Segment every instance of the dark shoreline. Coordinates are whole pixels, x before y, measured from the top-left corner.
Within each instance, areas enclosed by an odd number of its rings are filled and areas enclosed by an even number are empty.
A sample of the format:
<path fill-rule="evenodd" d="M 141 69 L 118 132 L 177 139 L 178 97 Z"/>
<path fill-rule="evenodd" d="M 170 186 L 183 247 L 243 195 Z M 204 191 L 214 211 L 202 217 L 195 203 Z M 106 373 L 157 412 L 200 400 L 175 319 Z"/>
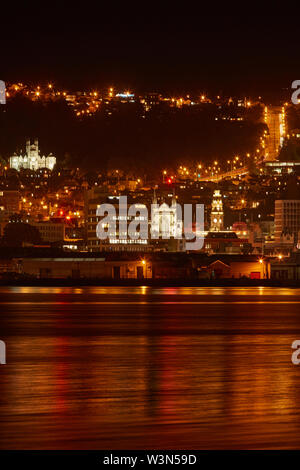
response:
<path fill-rule="evenodd" d="M 62 279 L 58 278 L 44 279 L 37 279 L 19 278 L 17 279 L 0 279 L 0 286 L 8 287 L 19 286 L 30 287 L 30 286 L 53 287 L 103 286 L 135 286 L 164 287 L 272 287 L 276 288 L 281 287 L 300 288 L 300 280 L 283 280 L 265 279 L 261 280 L 239 279 L 221 279 L 209 280 L 203 279 L 197 280 L 193 279 L 189 280 L 177 279 L 125 279 L 117 280 L 98 278 L 91 278 L 87 279 L 83 278 L 78 279 L 66 278 Z"/>

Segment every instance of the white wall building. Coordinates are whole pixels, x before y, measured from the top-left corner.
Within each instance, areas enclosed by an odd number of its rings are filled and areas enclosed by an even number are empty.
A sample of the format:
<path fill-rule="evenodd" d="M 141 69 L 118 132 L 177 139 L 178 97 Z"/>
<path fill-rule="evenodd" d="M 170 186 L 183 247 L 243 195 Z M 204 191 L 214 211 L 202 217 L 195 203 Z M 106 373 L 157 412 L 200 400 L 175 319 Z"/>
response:
<path fill-rule="evenodd" d="M 157 199 L 155 193 L 154 195 L 152 207 L 151 222 L 151 230 L 152 238 L 157 238 L 162 237 L 163 239 L 176 238 L 180 239 L 182 236 L 183 224 L 182 220 L 183 214 L 179 217 L 177 211 L 177 202 L 175 197 L 173 194 L 172 202 L 170 206 L 165 202 L 160 205 L 157 203 Z"/>
<path fill-rule="evenodd" d="M 32 145 L 28 139 L 26 142 L 26 153 L 23 155 L 12 154 L 14 155 L 10 158 L 10 167 L 18 171 L 22 169 L 28 169 L 34 171 L 44 168 L 51 170 L 53 170 L 56 163 L 56 159 L 51 153 L 46 157 L 40 155 L 37 138 Z"/>

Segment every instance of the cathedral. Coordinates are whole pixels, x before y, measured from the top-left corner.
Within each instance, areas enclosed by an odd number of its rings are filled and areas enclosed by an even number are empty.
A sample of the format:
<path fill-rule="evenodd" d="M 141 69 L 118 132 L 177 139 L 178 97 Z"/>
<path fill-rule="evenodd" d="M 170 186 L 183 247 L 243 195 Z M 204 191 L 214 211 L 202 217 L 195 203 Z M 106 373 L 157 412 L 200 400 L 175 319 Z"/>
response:
<path fill-rule="evenodd" d="M 53 170 L 56 163 L 56 159 L 51 153 L 46 157 L 40 155 L 38 144 L 38 139 L 35 139 L 33 144 L 30 143 L 30 139 L 26 141 L 26 152 L 23 156 L 22 152 L 20 155 L 14 154 L 10 159 L 10 167 L 18 171 L 22 169 L 28 169 L 34 171 L 44 168 L 51 170 Z"/>
<path fill-rule="evenodd" d="M 183 230 L 182 215 L 178 218 L 177 203 L 176 198 L 173 193 L 172 201 L 170 206 L 164 202 L 160 205 L 158 204 L 156 195 L 154 189 L 154 194 L 152 206 L 151 223 L 151 235 L 153 239 L 161 237 L 164 239 L 175 238 L 182 239 L 182 228 Z"/>

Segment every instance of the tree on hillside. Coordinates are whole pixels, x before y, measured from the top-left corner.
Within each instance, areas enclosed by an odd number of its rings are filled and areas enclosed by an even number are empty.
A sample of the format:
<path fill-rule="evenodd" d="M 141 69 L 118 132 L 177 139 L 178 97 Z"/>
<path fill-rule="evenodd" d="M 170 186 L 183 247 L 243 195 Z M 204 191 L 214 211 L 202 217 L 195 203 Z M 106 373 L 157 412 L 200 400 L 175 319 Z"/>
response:
<path fill-rule="evenodd" d="M 279 161 L 289 161 L 293 162 L 300 161 L 300 145 L 299 143 L 292 140 L 288 140 L 286 141 L 285 141 L 280 151 L 279 156 Z"/>
<path fill-rule="evenodd" d="M 17 222 L 15 223 L 9 223 L 5 226 L 4 231 L 3 238 L 2 236 L 1 244 L 5 246 L 9 246 L 13 247 L 22 246 L 25 244 L 29 244 L 33 245 L 41 243 L 41 239 L 40 234 L 37 228 L 32 226 L 29 224 L 21 222 Z"/>

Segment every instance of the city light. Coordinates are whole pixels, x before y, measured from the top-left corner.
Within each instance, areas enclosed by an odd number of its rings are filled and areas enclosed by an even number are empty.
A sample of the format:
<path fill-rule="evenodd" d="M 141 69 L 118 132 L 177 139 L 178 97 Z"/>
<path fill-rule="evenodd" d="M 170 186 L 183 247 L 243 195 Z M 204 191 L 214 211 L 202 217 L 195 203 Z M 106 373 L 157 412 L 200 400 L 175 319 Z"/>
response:
<path fill-rule="evenodd" d="M 300 282 L 300 123 L 299 16 L 288 4 L 272 5 L 263 16 L 263 2 L 254 16 L 246 3 L 241 11 L 213 4 L 211 16 L 202 4 L 141 4 L 143 11 L 128 3 L 100 2 L 94 4 L 41 3 L 38 8 L 3 1 L 1 29 L 0 142 L 0 447 L 11 462 L 21 460 L 17 468 L 33 468 L 31 461 L 49 462 L 55 468 L 72 468 L 72 459 L 83 467 L 138 469 L 142 466 L 181 465 L 202 470 L 216 465 L 221 456 L 222 464 L 262 465 L 265 453 L 270 466 L 281 462 L 274 450 L 286 450 L 281 465 L 292 466 L 292 451 L 300 448 L 300 343 L 299 326 Z"/>

